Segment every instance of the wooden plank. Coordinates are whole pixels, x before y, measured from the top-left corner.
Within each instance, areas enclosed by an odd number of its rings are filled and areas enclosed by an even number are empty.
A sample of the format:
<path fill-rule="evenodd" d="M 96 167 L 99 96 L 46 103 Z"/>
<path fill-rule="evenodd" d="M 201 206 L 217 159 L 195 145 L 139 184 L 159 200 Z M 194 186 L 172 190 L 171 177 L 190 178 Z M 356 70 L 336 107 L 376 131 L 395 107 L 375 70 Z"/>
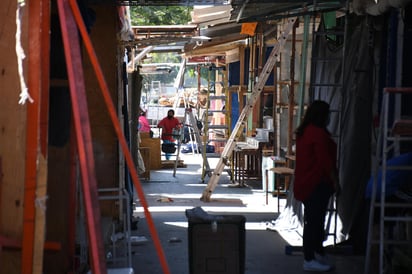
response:
<path fill-rule="evenodd" d="M 41 84 L 42 75 L 41 66 L 41 40 L 40 36 L 41 22 L 41 1 L 31 1 L 29 4 L 29 32 L 28 77 L 28 89 L 33 102 L 27 104 L 27 121 L 28 119 L 26 136 L 25 181 L 24 204 L 23 235 L 22 258 L 22 274 L 42 273 L 42 259 L 34 268 L 34 254 L 39 252 L 43 255 L 44 239 L 44 233 L 37 239 L 35 236 L 35 219 L 36 211 L 35 207 L 37 179 L 37 162 L 39 155 L 39 136 L 40 114 Z"/>
<path fill-rule="evenodd" d="M 160 163 L 162 164 L 162 169 L 167 169 L 174 168 L 175 164 L 175 160 L 164 160 Z M 187 166 L 183 161 L 184 160 L 178 160 L 177 165 L 177 167 L 184 168 L 188 167 Z"/>
<path fill-rule="evenodd" d="M 34 235 L 33 262 L 33 274 L 39 274 L 43 273 L 43 260 L 45 240 L 46 211 L 47 189 L 47 160 L 40 154 L 39 156 L 38 169 L 36 191 L 36 199 L 35 206 L 36 204 L 35 217 Z"/>
<path fill-rule="evenodd" d="M 50 1 L 42 1 L 41 22 L 41 28 L 42 30 L 40 40 L 41 38 L 41 56 L 44 58 L 41 58 L 41 81 L 40 122 L 40 151 L 47 160 L 48 133 L 49 100 L 50 78 L 50 36 Z"/>
<path fill-rule="evenodd" d="M 200 26 L 200 27 L 208 25 L 216 25 L 220 23 L 228 23 L 230 18 L 230 13 L 231 7 L 232 6 L 229 5 L 225 6 L 215 6 L 198 8 L 193 10 L 193 14 L 192 19 L 193 23 L 201 25 Z"/>
<path fill-rule="evenodd" d="M 39 88 L 39 138 L 37 146 L 38 146 L 38 164 L 36 192 L 36 202 L 34 236 L 33 263 L 33 274 L 43 274 L 43 261 L 46 230 L 45 232 L 46 222 L 46 210 L 47 188 L 47 172 L 48 168 L 47 161 L 48 127 L 49 83 L 49 58 L 44 58 L 44 56 L 48 56 L 50 49 L 50 1 L 38 1 L 41 3 L 40 18 L 41 31 L 38 38 L 40 43 L 40 61 L 38 65 L 41 74 L 39 79 L 40 83 Z"/>
<path fill-rule="evenodd" d="M 3 30 L 1 34 L 0 53 L 0 88 L 1 92 L 0 109 L 0 123 L 1 133 L 0 156 L 3 160 L 2 165 L 2 179 L 0 195 L 0 233 L 11 238 L 21 239 L 22 233 L 23 207 L 24 179 L 25 140 L 26 138 L 26 107 L 18 104 L 20 88 L 20 82 L 18 76 L 17 60 L 15 48 L 16 38 L 16 9 L 17 1 L 11 0 L 2 0 L 0 3 L 0 22 Z M 1 250 L 0 263 L 2 273 L 14 274 L 21 273 L 20 265 L 21 255 L 20 251 Z M 22 37 L 21 42 L 26 50 L 27 38 L 26 34 L 28 12 L 22 14 Z"/>
<path fill-rule="evenodd" d="M 146 147 L 150 148 L 151 157 L 150 158 L 150 169 L 153 170 L 157 170 L 162 168 L 161 157 L 161 143 L 160 138 L 142 138 L 141 140 L 140 147 Z"/>

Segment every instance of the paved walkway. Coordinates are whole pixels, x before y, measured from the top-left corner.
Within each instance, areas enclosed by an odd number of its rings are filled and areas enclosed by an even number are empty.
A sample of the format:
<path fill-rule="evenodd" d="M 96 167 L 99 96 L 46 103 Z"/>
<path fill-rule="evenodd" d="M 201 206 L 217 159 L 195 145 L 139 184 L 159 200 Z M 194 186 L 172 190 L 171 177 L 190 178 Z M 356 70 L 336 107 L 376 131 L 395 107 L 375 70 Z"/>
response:
<path fill-rule="evenodd" d="M 175 177 L 173 177 L 173 169 L 166 169 L 151 172 L 151 181 L 142 180 L 142 184 L 152 217 L 166 257 L 171 274 L 188 274 L 190 257 L 188 249 L 188 220 L 184 211 L 199 206 L 206 212 L 216 215 L 242 215 L 246 217 L 245 257 L 244 264 L 245 274 L 266 274 L 271 273 L 284 274 L 307 273 L 302 270 L 303 257 L 301 251 L 293 252 L 289 255 L 285 255 L 285 247 L 290 244 L 299 245 L 302 237 L 296 232 L 286 233 L 267 230 L 267 225 L 278 216 L 276 198 L 270 197 L 268 206 L 265 202 L 265 195 L 260 182 L 250 182 L 250 187 L 244 188 L 231 188 L 228 176 L 222 176 L 217 187 L 211 197 L 211 202 L 205 203 L 199 200 L 206 185 L 201 179 L 201 165 L 202 161 L 200 155 L 182 155 L 181 157 L 188 166 L 184 168 L 177 168 Z M 138 228 L 134 234 L 148 240 L 133 244 L 133 265 L 135 274 L 159 274 L 163 273 L 156 250 L 153 243 L 141 205 L 138 201 L 134 214 L 139 217 Z M 336 269 L 331 273 L 342 274 L 363 274 L 363 257 L 339 252 L 335 248 L 330 250 L 333 258 L 336 263 Z M 211 159 L 210 163 L 213 168 L 218 159 Z M 198 250 L 193 250 L 191 256 L 197 256 Z M 284 206 L 285 200 L 281 199 L 281 210 Z"/>

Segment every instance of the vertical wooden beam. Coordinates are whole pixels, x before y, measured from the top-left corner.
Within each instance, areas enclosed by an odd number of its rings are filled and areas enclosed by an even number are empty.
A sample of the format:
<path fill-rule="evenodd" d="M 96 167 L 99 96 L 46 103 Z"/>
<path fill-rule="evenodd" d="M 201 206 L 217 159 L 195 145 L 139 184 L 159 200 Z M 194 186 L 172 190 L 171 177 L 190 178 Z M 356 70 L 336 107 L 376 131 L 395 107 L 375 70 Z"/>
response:
<path fill-rule="evenodd" d="M 240 68 L 239 75 L 239 90 L 238 94 L 239 106 L 239 111 L 238 115 L 240 115 L 242 108 L 243 110 L 244 105 L 244 101 L 245 89 L 242 88 L 245 86 L 245 76 L 244 78 L 245 72 L 245 47 L 243 46 L 242 45 L 239 49 Z"/>
<path fill-rule="evenodd" d="M 290 86 L 289 90 L 288 113 L 288 124 L 287 147 L 287 155 L 291 155 L 292 153 L 293 134 L 294 126 L 293 119 L 294 113 L 295 99 L 295 80 L 294 82 L 295 76 L 295 70 L 296 36 L 296 28 L 298 24 L 298 19 L 292 29 L 292 44 L 290 62 Z"/>
<path fill-rule="evenodd" d="M 263 65 L 265 57 L 264 37 L 263 36 L 261 24 L 259 24 L 259 31 L 256 35 L 258 41 L 257 44 L 259 51 L 257 62 L 257 69 L 255 69 L 256 73 L 256 75 L 260 75 L 263 68 Z M 262 127 L 263 115 L 265 103 L 265 97 L 266 95 L 263 87 L 263 91 L 261 94 L 261 99 L 256 102 L 254 109 L 254 123 L 258 128 Z"/>
<path fill-rule="evenodd" d="M 248 102 L 254 88 L 255 72 L 255 65 L 256 49 L 255 36 L 248 38 L 249 42 L 249 49 L 250 49 L 249 53 L 248 82 L 246 97 Z M 254 107 L 251 112 L 249 114 L 247 118 L 246 132 L 246 136 L 251 136 L 251 132 L 254 125 Z"/>
<path fill-rule="evenodd" d="M 41 1 L 40 30 L 40 48 L 41 60 L 39 64 L 41 73 L 40 77 L 40 92 L 39 129 L 39 136 L 38 167 L 36 193 L 35 229 L 35 240 L 33 254 L 33 274 L 43 274 L 43 261 L 45 241 L 46 211 L 47 187 L 47 174 L 48 166 L 47 158 L 48 124 L 49 89 L 50 45 L 50 1 L 43 0 Z"/>
<path fill-rule="evenodd" d="M 276 63 L 273 70 L 274 83 L 273 104 L 272 102 L 273 108 L 272 107 L 273 127 L 273 136 L 274 134 L 273 143 L 273 155 L 280 155 L 280 150 L 279 129 L 278 112 L 277 114 L 278 104 L 278 92 L 279 94 L 278 87 L 278 66 Z"/>
<path fill-rule="evenodd" d="M 45 241 L 46 210 L 47 188 L 47 161 L 45 157 L 39 153 L 38 162 L 37 184 L 36 187 L 35 213 L 34 234 L 33 264 L 33 274 L 43 274 L 43 261 Z"/>
<path fill-rule="evenodd" d="M 198 64 L 196 65 L 197 77 L 197 89 L 199 95 L 201 91 L 201 68 L 200 64 Z"/>
<path fill-rule="evenodd" d="M 49 0 L 41 0 L 42 5 L 41 8 L 42 12 L 41 25 L 41 73 L 42 71 L 41 80 L 41 97 L 40 120 L 40 151 L 42 155 L 46 158 L 47 154 L 48 138 L 48 127 L 49 105 L 49 98 L 50 76 L 50 24 L 51 17 L 50 13 L 51 5 Z"/>
<path fill-rule="evenodd" d="M 27 104 L 27 121 L 25 171 L 25 182 L 24 201 L 23 224 L 22 251 L 22 274 L 30 274 L 34 273 L 34 254 L 39 252 L 43 253 L 44 241 L 44 236 L 39 234 L 39 238 L 35 237 L 35 233 L 36 225 L 35 220 L 36 210 L 35 206 L 36 198 L 36 190 L 38 177 L 39 143 L 39 138 L 41 98 L 41 88 L 42 70 L 41 63 L 42 55 L 41 34 L 42 22 L 41 18 L 42 14 L 42 1 L 30 1 L 28 5 L 29 15 L 29 26 L 28 70 L 28 90 L 34 102 Z M 37 244 L 42 242 L 41 247 Z M 45 168 L 42 163 L 41 168 Z M 39 265 L 36 264 L 36 270 Z"/>

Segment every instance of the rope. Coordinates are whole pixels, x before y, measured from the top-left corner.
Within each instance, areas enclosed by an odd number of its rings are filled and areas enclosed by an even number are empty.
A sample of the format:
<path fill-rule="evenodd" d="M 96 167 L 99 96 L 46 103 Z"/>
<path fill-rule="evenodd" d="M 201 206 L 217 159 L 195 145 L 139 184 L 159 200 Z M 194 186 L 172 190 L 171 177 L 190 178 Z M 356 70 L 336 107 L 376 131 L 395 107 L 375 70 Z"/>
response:
<path fill-rule="evenodd" d="M 21 92 L 19 96 L 20 97 L 19 104 L 25 104 L 28 99 L 32 104 L 34 101 L 28 92 L 28 89 L 25 82 L 23 70 L 23 60 L 26 57 L 23 49 L 21 43 L 21 13 L 22 9 L 25 5 L 25 0 L 17 0 L 18 4 L 17 3 L 16 16 L 16 51 L 18 67 L 19 78 L 20 80 Z"/>

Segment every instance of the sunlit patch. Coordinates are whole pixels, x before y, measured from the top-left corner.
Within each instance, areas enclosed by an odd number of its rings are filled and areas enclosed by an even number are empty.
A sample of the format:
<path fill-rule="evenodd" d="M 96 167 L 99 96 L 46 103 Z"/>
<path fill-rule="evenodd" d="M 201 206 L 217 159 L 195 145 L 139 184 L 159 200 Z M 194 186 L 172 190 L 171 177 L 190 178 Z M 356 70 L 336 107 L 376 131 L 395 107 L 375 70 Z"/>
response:
<path fill-rule="evenodd" d="M 263 222 L 246 222 L 245 225 L 245 229 L 248 230 L 266 230 L 266 224 Z M 184 228 L 188 228 L 188 222 L 164 222 L 164 224 L 177 227 Z"/>
<path fill-rule="evenodd" d="M 202 206 L 202 209 L 212 214 L 215 213 L 228 213 L 226 214 L 235 213 L 239 214 L 246 213 L 273 213 L 273 207 L 262 208 L 258 211 L 254 208 L 250 207 L 226 206 Z M 150 206 L 148 210 L 153 213 L 184 213 L 188 209 L 192 209 L 194 206 L 169 206 L 165 205 L 163 206 Z M 133 212 L 139 214 L 144 212 L 143 207 L 136 207 Z"/>

